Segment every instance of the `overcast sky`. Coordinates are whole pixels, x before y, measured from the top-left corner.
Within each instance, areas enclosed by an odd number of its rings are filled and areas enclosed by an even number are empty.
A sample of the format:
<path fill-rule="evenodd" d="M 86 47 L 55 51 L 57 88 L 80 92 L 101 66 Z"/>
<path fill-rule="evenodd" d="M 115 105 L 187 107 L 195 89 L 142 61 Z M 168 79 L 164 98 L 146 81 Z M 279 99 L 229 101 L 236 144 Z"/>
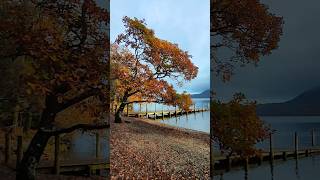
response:
<path fill-rule="evenodd" d="M 192 60 L 199 68 L 199 72 L 198 77 L 189 83 L 185 83 L 183 87 L 175 86 L 179 92 L 185 91 L 185 90 L 191 93 L 198 93 L 210 88 L 210 51 L 209 46 L 210 42 L 209 33 L 209 0 L 133 0 L 111 0 L 110 8 L 111 10 L 111 41 L 114 41 L 118 34 L 124 31 L 122 20 L 124 16 L 132 17 L 130 18 L 136 17 L 140 19 L 145 19 L 148 27 L 153 29 L 158 37 L 178 44 L 180 48 L 188 52 L 193 56 Z"/>
<path fill-rule="evenodd" d="M 242 68 L 238 68 L 235 75 L 229 83 L 223 83 L 217 80 L 212 83 L 215 88 L 219 98 L 230 98 L 234 92 L 243 92 L 248 98 L 258 100 L 258 102 L 278 102 L 285 101 L 294 97 L 306 90 L 320 85 L 320 13 L 319 9 L 320 5 L 320 1 L 316 0 L 307 0 L 303 1 L 299 0 L 264 0 L 272 12 L 284 18 L 285 23 L 279 49 L 273 51 L 271 55 L 262 59 L 258 67 L 250 66 Z"/>

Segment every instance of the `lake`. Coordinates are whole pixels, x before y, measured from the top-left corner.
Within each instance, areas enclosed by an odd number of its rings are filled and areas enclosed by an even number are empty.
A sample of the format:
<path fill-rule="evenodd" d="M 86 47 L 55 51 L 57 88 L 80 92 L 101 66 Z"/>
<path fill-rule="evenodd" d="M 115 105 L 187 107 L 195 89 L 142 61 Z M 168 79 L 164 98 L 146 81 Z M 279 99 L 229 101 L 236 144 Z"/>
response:
<path fill-rule="evenodd" d="M 268 124 L 270 124 L 271 128 L 275 130 L 275 132 L 273 135 L 273 145 L 275 149 L 292 149 L 294 146 L 294 133 L 297 132 L 298 136 L 299 144 L 299 148 L 311 147 L 312 143 L 312 129 L 314 129 L 315 135 L 315 144 L 320 143 L 319 139 L 320 131 L 320 116 L 266 116 L 261 118 Z M 266 142 L 257 144 L 258 147 L 264 149 L 268 149 L 269 144 L 267 140 Z"/>
<path fill-rule="evenodd" d="M 214 177 L 215 180 L 318 180 L 320 176 L 320 156 L 308 156 L 310 157 L 300 158 L 297 160 L 294 159 L 286 161 L 276 161 L 272 167 L 270 164 L 266 163 L 260 166 L 253 167 L 249 167 L 248 172 L 239 169 L 237 170 L 231 170 L 230 172 L 220 175 Z"/>
<path fill-rule="evenodd" d="M 94 133 L 84 132 L 86 133 L 76 132 L 71 141 L 71 146 L 66 158 L 73 159 L 79 159 L 84 160 L 91 159 L 96 157 L 96 149 L 95 151 L 96 143 L 96 136 Z M 109 139 L 109 135 L 108 130 L 100 130 L 100 140 L 99 138 L 100 144 L 100 157 L 102 158 L 109 159 L 110 150 Z"/>
<path fill-rule="evenodd" d="M 230 171 L 215 177 L 215 179 L 224 180 L 239 180 L 243 179 L 248 180 L 280 180 L 284 179 L 297 180 L 318 180 L 320 175 L 320 156 L 313 156 L 302 158 L 304 157 L 299 158 L 298 161 L 294 160 L 282 161 L 276 161 L 272 167 L 269 163 L 265 163 L 261 166 L 250 167 L 247 173 L 242 168 L 234 169 Z M 315 131 L 315 145 L 318 146 L 320 145 L 319 137 L 320 139 L 320 117 L 316 116 L 295 116 L 291 117 L 287 116 L 268 116 L 266 117 L 261 117 L 266 123 L 270 124 L 272 129 L 276 130 L 273 136 L 273 143 L 275 149 L 290 149 L 294 148 L 294 133 L 297 132 L 299 141 L 299 148 L 311 147 L 311 132 L 313 128 Z M 268 141 L 260 143 L 256 147 L 267 150 L 268 148 Z"/>
<path fill-rule="evenodd" d="M 210 111 L 206 111 L 204 112 L 193 113 L 186 115 L 178 116 L 176 117 L 166 118 L 163 120 L 156 120 L 162 123 L 177 127 L 185 128 L 203 132 L 210 133 Z M 153 103 L 150 103 L 146 104 L 141 104 L 141 110 L 139 104 L 135 104 L 133 107 L 134 112 L 146 112 L 146 110 L 149 112 L 160 111 L 164 110 L 165 111 L 169 110 L 174 111 L 176 107 L 161 104 Z M 196 109 L 203 108 L 204 108 L 208 109 L 210 100 L 209 98 L 194 98 L 192 99 L 195 104 Z M 193 105 L 189 108 L 194 109 Z"/>

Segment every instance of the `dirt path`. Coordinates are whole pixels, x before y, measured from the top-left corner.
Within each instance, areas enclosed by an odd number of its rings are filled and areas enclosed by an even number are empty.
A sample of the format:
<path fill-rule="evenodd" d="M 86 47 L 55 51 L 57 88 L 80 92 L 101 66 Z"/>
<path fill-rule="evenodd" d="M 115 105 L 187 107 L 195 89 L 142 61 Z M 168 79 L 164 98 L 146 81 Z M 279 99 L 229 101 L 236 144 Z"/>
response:
<path fill-rule="evenodd" d="M 144 120 L 133 118 L 126 118 L 132 123 L 111 124 L 111 135 L 110 139 L 111 149 L 111 179 L 202 179 L 209 179 L 209 135 L 205 133 L 179 129 L 158 123 L 151 120 Z"/>

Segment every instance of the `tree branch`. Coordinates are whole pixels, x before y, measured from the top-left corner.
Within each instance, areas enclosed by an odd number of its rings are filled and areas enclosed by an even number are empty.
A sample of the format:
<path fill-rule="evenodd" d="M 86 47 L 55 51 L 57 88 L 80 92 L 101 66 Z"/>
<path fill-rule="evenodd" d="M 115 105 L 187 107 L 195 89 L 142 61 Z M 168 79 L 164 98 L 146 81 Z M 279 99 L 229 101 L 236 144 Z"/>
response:
<path fill-rule="evenodd" d="M 97 95 L 97 94 L 99 90 L 95 88 L 91 88 L 93 89 L 90 89 L 75 97 L 74 98 L 67 101 L 61 104 L 60 105 L 57 112 L 59 112 L 75 104 L 80 102 L 85 99 L 95 95 Z"/>
<path fill-rule="evenodd" d="M 52 131 L 48 130 L 41 130 L 43 131 L 51 134 L 52 135 L 57 135 L 66 133 L 70 133 L 76 130 L 82 129 L 84 131 L 92 130 L 105 129 L 110 128 L 110 124 L 106 124 L 107 123 L 103 124 L 79 124 L 72 126 L 68 128 L 64 128 Z"/>

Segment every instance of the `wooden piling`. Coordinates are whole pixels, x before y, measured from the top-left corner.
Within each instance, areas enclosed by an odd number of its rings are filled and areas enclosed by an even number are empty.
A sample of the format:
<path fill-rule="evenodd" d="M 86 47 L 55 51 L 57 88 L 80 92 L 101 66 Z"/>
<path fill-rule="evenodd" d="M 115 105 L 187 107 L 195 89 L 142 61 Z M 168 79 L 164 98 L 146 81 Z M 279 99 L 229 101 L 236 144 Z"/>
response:
<path fill-rule="evenodd" d="M 297 159 L 298 155 L 298 135 L 296 131 L 294 136 L 295 150 L 295 156 Z"/>
<path fill-rule="evenodd" d="M 146 117 L 148 120 L 148 112 L 147 105 L 149 104 L 146 104 Z"/>
<path fill-rule="evenodd" d="M 231 160 L 230 156 L 227 156 L 226 161 L 226 171 L 230 171 L 231 169 L 232 164 L 232 160 Z"/>
<path fill-rule="evenodd" d="M 96 134 L 96 158 L 99 158 L 100 154 L 100 137 L 98 131 Z"/>
<path fill-rule="evenodd" d="M 263 160 L 263 156 L 262 155 L 258 155 L 256 156 L 257 162 L 258 163 L 256 164 L 261 165 Z"/>
<path fill-rule="evenodd" d="M 142 110 L 141 103 L 139 103 L 139 112 L 140 114 Z"/>
<path fill-rule="evenodd" d="M 127 104 L 127 117 L 129 117 L 129 104 Z"/>
<path fill-rule="evenodd" d="M 176 104 L 175 107 L 175 116 L 177 116 Z"/>
<path fill-rule="evenodd" d="M 306 149 L 305 152 L 305 156 L 308 157 L 309 155 L 309 149 Z"/>
<path fill-rule="evenodd" d="M 196 113 L 196 107 L 194 103 L 193 107 L 194 105 L 194 113 Z"/>
<path fill-rule="evenodd" d="M 17 136 L 17 147 L 16 158 L 17 156 L 16 163 L 16 168 L 18 169 L 19 166 L 22 158 L 23 152 L 22 140 L 22 136 Z"/>
<path fill-rule="evenodd" d="M 6 132 L 5 135 L 5 164 L 6 164 L 8 163 L 10 159 L 11 145 L 11 136 L 10 132 Z"/>
<path fill-rule="evenodd" d="M 56 135 L 55 138 L 55 143 L 54 158 L 54 173 L 57 175 L 61 174 L 60 173 L 60 135 Z"/>
<path fill-rule="evenodd" d="M 287 159 L 287 152 L 285 150 L 282 154 L 282 158 L 285 162 Z"/>
<path fill-rule="evenodd" d="M 315 146 L 315 132 L 313 128 L 311 133 L 312 135 L 312 146 Z"/>
<path fill-rule="evenodd" d="M 244 159 L 244 168 L 246 172 L 249 168 L 249 158 L 247 157 L 245 158 Z"/>
<path fill-rule="evenodd" d="M 154 120 L 156 120 L 157 116 L 155 111 L 154 114 Z"/>
<path fill-rule="evenodd" d="M 274 158 L 273 145 L 272 137 L 272 133 L 269 133 L 269 150 L 270 162 L 273 162 Z"/>
<path fill-rule="evenodd" d="M 163 104 L 162 107 L 162 121 L 164 118 L 164 113 Z"/>

